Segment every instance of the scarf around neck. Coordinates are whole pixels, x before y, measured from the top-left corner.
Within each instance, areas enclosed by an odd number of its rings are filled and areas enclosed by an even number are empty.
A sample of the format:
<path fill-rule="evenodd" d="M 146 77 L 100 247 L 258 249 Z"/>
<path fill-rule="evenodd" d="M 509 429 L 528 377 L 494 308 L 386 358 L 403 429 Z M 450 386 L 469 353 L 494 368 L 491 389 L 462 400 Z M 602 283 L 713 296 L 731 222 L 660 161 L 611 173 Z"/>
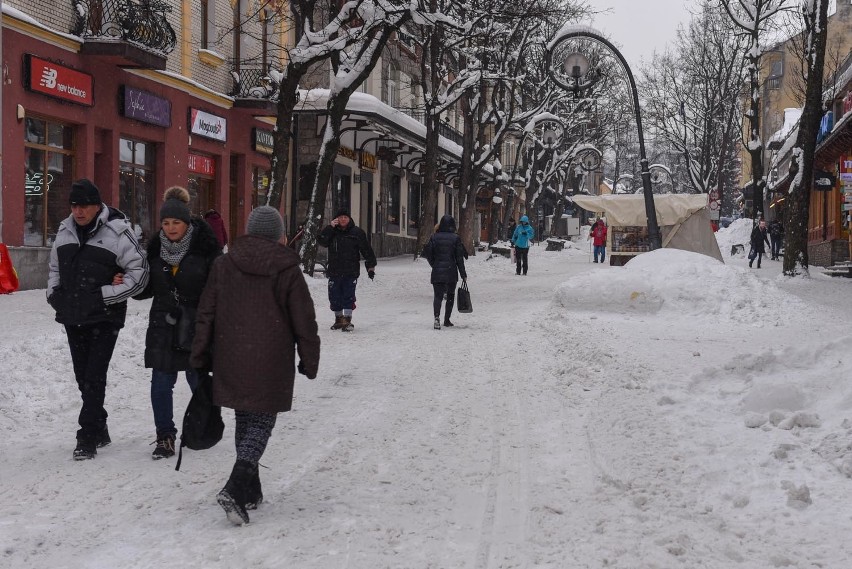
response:
<path fill-rule="evenodd" d="M 170 241 L 162 230 L 159 234 L 161 245 L 160 258 L 171 266 L 178 266 L 189 249 L 194 227 L 190 224 L 186 233 L 181 239 L 175 242 Z"/>

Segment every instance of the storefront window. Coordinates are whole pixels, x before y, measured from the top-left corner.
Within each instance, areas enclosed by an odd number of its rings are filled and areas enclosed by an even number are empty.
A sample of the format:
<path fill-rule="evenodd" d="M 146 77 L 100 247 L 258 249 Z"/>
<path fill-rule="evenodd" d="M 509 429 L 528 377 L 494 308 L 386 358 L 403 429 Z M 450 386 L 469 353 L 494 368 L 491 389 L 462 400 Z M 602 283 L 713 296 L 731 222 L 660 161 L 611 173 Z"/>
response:
<path fill-rule="evenodd" d="M 340 165 L 335 165 L 335 168 L 332 182 L 333 186 L 332 198 L 333 200 L 333 211 L 336 212 L 345 209 L 351 212 L 351 169 Z"/>
<path fill-rule="evenodd" d="M 142 242 L 146 243 L 157 231 L 159 227 L 154 210 L 157 200 L 155 180 L 155 145 L 148 143 L 122 138 L 119 142 L 119 209 L 126 214 Z"/>
<path fill-rule="evenodd" d="M 267 205 L 268 201 L 268 194 L 270 187 L 270 182 L 271 178 L 269 170 L 261 167 L 254 167 L 252 171 L 252 184 L 253 188 L 252 197 L 252 209 L 262 205 Z"/>
<path fill-rule="evenodd" d="M 190 153 L 188 159 L 189 172 L 187 179 L 187 186 L 190 196 L 190 210 L 194 216 L 201 216 L 209 210 L 215 208 L 214 195 L 214 186 L 216 170 L 216 162 L 213 157 L 199 154 Z"/>
<path fill-rule="evenodd" d="M 422 214 L 423 195 L 421 182 L 417 179 L 409 179 L 408 204 L 408 235 L 417 235 L 420 223 L 420 218 Z"/>
<path fill-rule="evenodd" d="M 391 174 L 388 190 L 387 216 L 386 220 L 387 224 L 387 231 L 393 233 L 398 233 L 400 230 L 400 210 L 401 176 L 397 174 Z"/>
<path fill-rule="evenodd" d="M 36 118 L 28 117 L 25 124 L 25 192 L 24 246 L 51 246 L 61 222 L 70 215 L 69 197 L 71 184 L 73 180 L 73 128 L 62 124 Z"/>

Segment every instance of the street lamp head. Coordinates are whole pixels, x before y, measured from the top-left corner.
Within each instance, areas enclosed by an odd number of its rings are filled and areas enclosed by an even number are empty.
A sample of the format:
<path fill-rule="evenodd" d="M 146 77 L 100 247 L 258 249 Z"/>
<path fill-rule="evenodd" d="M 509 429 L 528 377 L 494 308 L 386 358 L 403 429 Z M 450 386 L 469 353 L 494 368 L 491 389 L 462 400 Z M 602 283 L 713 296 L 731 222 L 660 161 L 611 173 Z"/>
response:
<path fill-rule="evenodd" d="M 542 140 L 546 146 L 551 146 L 556 143 L 557 135 L 555 130 L 551 129 L 547 129 L 543 134 Z"/>
<path fill-rule="evenodd" d="M 566 56 L 563 64 L 563 68 L 566 74 L 577 80 L 585 76 L 589 70 L 590 64 L 589 59 L 584 55 L 574 51 Z"/>

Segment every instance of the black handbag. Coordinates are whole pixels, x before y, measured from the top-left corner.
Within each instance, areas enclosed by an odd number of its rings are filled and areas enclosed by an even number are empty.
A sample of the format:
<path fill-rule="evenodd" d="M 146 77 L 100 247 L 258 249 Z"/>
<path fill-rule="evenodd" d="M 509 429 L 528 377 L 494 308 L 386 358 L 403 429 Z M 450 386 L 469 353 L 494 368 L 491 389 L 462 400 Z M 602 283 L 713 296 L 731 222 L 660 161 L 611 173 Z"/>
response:
<path fill-rule="evenodd" d="M 175 470 L 179 470 L 182 460 L 182 451 L 184 447 L 194 450 L 204 450 L 215 446 L 223 437 L 224 425 L 221 415 L 221 408 L 213 403 L 212 378 L 210 372 L 198 370 L 199 379 L 184 415 L 182 426 L 178 459 Z"/>
<path fill-rule="evenodd" d="M 172 348 L 177 351 L 186 352 L 191 352 L 195 332 L 196 308 L 188 305 L 179 305 L 175 312 L 169 314 L 166 320 L 171 324 L 173 323 L 173 333 Z"/>
<path fill-rule="evenodd" d="M 459 313 L 472 313 L 473 310 L 470 293 L 467 283 L 464 280 L 462 285 L 457 292 L 457 309 Z"/>

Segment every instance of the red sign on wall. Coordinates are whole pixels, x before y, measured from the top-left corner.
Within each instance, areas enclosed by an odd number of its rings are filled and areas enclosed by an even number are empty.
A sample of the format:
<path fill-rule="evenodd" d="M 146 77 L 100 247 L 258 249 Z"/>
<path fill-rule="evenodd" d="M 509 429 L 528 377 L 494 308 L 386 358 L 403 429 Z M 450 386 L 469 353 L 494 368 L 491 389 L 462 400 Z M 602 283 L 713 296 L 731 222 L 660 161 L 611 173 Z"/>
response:
<path fill-rule="evenodd" d="M 26 74 L 25 87 L 30 90 L 82 105 L 89 106 L 94 106 L 93 91 L 93 76 L 40 58 L 30 54 L 25 54 L 25 68 Z"/>
<path fill-rule="evenodd" d="M 215 161 L 212 157 L 189 153 L 188 158 L 188 168 L 190 172 L 212 177 L 215 176 Z"/>

